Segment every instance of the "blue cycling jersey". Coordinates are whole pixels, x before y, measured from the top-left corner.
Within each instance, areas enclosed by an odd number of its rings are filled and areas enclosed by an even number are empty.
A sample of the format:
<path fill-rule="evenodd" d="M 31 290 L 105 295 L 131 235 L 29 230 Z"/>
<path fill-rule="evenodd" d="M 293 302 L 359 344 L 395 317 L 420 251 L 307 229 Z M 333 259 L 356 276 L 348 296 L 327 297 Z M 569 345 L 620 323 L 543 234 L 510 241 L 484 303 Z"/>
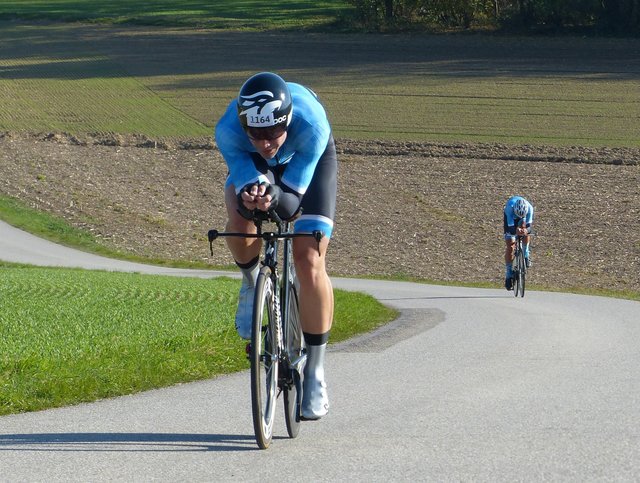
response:
<path fill-rule="evenodd" d="M 527 206 L 527 212 L 524 218 L 525 225 L 528 229 L 532 225 L 533 221 L 534 208 L 530 202 L 520 196 L 513 196 L 506 202 L 504 210 L 505 222 L 505 229 L 513 227 L 521 225 L 523 219 L 516 219 L 513 208 L 518 200 L 520 199 L 524 200 Z"/>
<path fill-rule="evenodd" d="M 294 192 L 304 196 L 311 181 L 319 159 L 327 147 L 331 134 L 331 129 L 324 109 L 314 93 L 310 89 L 295 83 L 287 83 L 290 90 L 293 106 L 292 119 L 287 131 L 287 137 L 274 158 L 265 160 L 270 167 L 287 164 L 282 177 L 281 182 Z M 269 181 L 266 176 L 257 169 L 250 154 L 258 152 L 242 128 L 237 113 L 237 101 L 233 100 L 215 127 L 215 139 L 218 147 L 227 164 L 229 171 L 228 184 L 232 184 L 238 194 L 245 185 Z"/>

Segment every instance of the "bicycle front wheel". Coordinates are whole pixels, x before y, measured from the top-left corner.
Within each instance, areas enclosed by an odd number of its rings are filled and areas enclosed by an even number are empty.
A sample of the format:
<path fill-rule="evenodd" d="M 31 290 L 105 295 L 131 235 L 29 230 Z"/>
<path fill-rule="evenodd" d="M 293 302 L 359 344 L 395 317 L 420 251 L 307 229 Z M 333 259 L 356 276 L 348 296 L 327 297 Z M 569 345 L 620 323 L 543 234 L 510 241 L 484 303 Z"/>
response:
<path fill-rule="evenodd" d="M 515 297 L 518 297 L 519 293 L 520 283 L 520 272 L 518 260 L 518 255 L 517 253 L 513 260 L 512 271 L 512 287 Z"/>
<path fill-rule="evenodd" d="M 276 332 L 277 316 L 274 305 L 275 288 L 271 274 L 271 270 L 267 267 L 263 267 L 258 275 L 255 290 L 250 360 L 251 366 L 251 392 L 254 432 L 258 446 L 262 449 L 268 448 L 272 438 L 278 387 L 278 347 L 276 339 Z"/>
<path fill-rule="evenodd" d="M 519 279 L 518 284 L 521 297 L 524 297 L 525 289 L 526 267 L 525 261 L 524 252 L 521 251 L 518 257 L 518 277 Z"/>
<path fill-rule="evenodd" d="M 299 432 L 302 393 L 302 380 L 301 375 L 303 371 L 306 360 L 306 355 L 304 352 L 304 340 L 299 315 L 299 309 L 297 292 L 294 285 L 290 284 L 289 291 L 287 313 L 287 317 L 285 329 L 285 345 L 287 353 L 288 367 L 289 372 L 286 378 L 284 392 L 285 419 L 288 435 L 292 438 L 296 438 Z"/>

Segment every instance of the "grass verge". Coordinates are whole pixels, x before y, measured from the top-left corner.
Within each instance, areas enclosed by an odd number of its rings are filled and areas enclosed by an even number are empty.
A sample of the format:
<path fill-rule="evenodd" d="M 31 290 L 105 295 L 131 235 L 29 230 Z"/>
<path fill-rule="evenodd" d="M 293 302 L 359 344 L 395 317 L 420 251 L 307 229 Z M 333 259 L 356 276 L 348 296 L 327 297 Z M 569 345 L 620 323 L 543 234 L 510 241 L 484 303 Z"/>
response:
<path fill-rule="evenodd" d="M 206 378 L 245 369 L 244 343 L 237 337 L 233 324 L 239 286 L 238 280 L 219 278 L 209 280 L 39 267 L 0 262 L 0 415 L 44 409 L 120 395 Z M 145 262 L 151 262 L 111 250 L 97 243 L 90 234 L 70 226 L 63 220 L 31 209 L 10 198 L 0 196 L 0 218 L 15 226 L 58 243 L 107 256 Z M 332 342 L 337 342 L 373 329 L 395 318 L 397 313 L 364 294 L 335 290 L 335 312 Z"/>
<path fill-rule="evenodd" d="M 243 342 L 236 334 L 233 323 L 240 282 L 229 278 L 204 279 L 38 267 L 0 263 L 0 414 L 31 411 L 96 400 L 180 383 L 209 378 L 248 368 Z M 394 318 L 398 314 L 367 295 L 337 290 L 332 342 L 337 342 L 379 326 Z"/>
<path fill-rule="evenodd" d="M 227 269 L 236 267 L 214 267 L 208 264 L 198 262 L 172 261 L 161 259 L 140 257 L 132 254 L 112 249 L 100 243 L 89 233 L 70 225 L 63 219 L 33 209 L 13 198 L 5 196 L 0 196 L 0 218 L 15 227 L 21 229 L 44 239 L 69 247 L 107 257 L 136 262 L 164 266 L 181 268 L 220 269 Z"/>

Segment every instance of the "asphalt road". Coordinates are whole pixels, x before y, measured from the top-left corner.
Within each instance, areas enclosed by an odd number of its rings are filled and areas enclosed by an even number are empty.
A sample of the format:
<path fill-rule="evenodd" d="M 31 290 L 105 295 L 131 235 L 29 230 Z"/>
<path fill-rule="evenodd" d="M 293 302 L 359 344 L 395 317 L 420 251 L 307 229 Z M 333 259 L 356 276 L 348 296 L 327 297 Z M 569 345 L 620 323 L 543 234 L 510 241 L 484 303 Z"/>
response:
<path fill-rule="evenodd" d="M 531 291 L 521 300 L 504 291 L 334 278 L 334 287 L 367 292 L 402 311 L 400 319 L 375 333 L 333 347 L 327 358 L 327 373 L 332 407 L 329 415 L 317 422 L 304 422 L 298 439 L 287 439 L 283 415 L 276 420 L 275 440 L 267 451 L 258 450 L 253 437 L 247 372 L 68 408 L 0 417 L 0 481 L 262 481 L 294 478 L 301 481 L 638 481 L 640 470 L 640 302 Z M 221 272 L 175 270 L 109 260 L 50 244 L 0 222 L 0 258 L 12 261 L 177 275 L 214 276 Z"/>

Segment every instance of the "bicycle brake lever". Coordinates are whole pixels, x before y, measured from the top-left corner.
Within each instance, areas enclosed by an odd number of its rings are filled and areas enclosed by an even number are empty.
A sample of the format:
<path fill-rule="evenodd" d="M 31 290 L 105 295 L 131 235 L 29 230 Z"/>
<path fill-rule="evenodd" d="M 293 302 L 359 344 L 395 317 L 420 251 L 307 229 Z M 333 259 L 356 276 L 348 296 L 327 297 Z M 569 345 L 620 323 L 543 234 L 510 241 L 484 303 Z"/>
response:
<path fill-rule="evenodd" d="M 208 231 L 208 238 L 210 246 L 210 250 L 212 257 L 213 255 L 213 241 L 217 238 L 219 233 L 218 230 L 213 229 Z"/>
<path fill-rule="evenodd" d="M 273 209 L 268 211 L 268 215 L 272 221 L 273 221 L 278 224 L 282 223 L 282 220 L 275 210 L 276 209 Z"/>

